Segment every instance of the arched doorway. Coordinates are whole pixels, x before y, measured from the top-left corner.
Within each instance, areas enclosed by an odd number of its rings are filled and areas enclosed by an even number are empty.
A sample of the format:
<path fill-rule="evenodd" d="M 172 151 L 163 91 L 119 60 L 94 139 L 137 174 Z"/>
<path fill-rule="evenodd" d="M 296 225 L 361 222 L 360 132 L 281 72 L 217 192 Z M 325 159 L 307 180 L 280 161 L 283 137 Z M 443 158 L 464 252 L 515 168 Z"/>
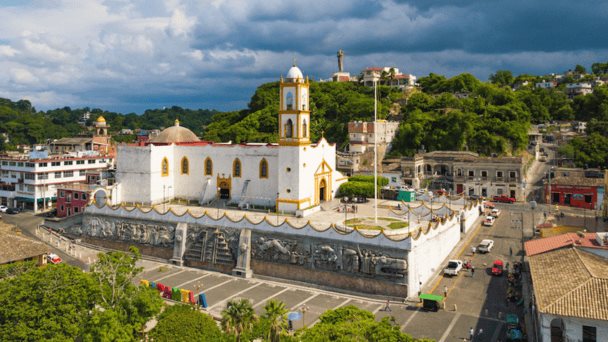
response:
<path fill-rule="evenodd" d="M 319 202 L 324 202 L 326 199 L 327 185 L 325 179 L 321 179 L 321 180 L 319 183 Z"/>
<path fill-rule="evenodd" d="M 564 340 L 563 337 L 563 322 L 561 318 L 556 318 L 551 321 L 550 325 L 551 333 L 551 342 L 561 342 Z"/>
<path fill-rule="evenodd" d="M 224 181 L 219 183 L 219 194 L 221 199 L 230 199 L 230 186 L 228 182 L 227 182 Z"/>

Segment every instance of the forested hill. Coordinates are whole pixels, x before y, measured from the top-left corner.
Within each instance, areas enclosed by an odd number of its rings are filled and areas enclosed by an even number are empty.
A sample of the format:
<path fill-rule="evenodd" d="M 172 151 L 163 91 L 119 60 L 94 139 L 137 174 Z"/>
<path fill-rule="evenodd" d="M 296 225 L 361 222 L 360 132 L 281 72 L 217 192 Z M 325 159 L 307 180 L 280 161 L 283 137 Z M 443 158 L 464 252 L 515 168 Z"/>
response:
<path fill-rule="evenodd" d="M 387 118 L 390 107 L 400 116 L 388 118 L 402 120 L 390 154 L 410 156 L 422 147 L 426 150 L 467 150 L 483 154 L 516 155 L 522 152 L 528 143 L 527 133 L 531 123 L 541 123 L 553 120 L 575 120 L 588 121 L 588 137 L 575 139 L 571 144 L 562 146 L 562 154 L 571 158 L 580 166 L 606 166 L 608 162 L 608 85 L 595 87 L 593 94 L 568 99 L 564 90 L 566 82 L 588 81 L 599 75 L 585 75 L 575 80 L 569 80 L 552 89 L 535 88 L 534 83 L 543 81 L 543 77 L 524 75 L 513 77 L 509 71 L 499 71 L 490 77 L 490 82 L 483 82 L 467 73 L 448 78 L 434 74 L 419 79 L 420 87 L 407 93 L 395 88 L 379 86 L 378 118 Z M 114 113 L 96 109 L 72 109 L 68 107 L 42 112 L 36 111 L 28 100 L 14 102 L 0 98 L 0 133 L 6 133 L 10 140 L 7 147 L 0 138 L 0 150 L 22 144 L 42 143 L 46 140 L 79 134 L 84 129 L 78 122 L 84 112 L 91 112 L 88 125 L 100 115 L 104 115 L 114 133 L 123 128 L 153 129 L 171 126 L 176 118 L 204 139 L 213 141 L 252 142 L 276 142 L 279 95 L 279 83 L 274 82 L 261 85 L 253 95 L 247 109 L 231 112 L 221 112 L 210 110 L 193 110 L 174 107 L 146 111 L 143 115 Z M 310 82 L 311 138 L 316 141 L 323 133 L 329 141 L 337 143 L 338 149 L 343 150 L 348 142 L 347 122 L 357 120 L 367 121 L 373 118 L 373 89 L 356 83 Z M 135 137 L 116 136 L 117 141 L 126 141 Z M 403 104 L 400 108 L 392 106 L 396 102 Z"/>
<path fill-rule="evenodd" d="M 14 102 L 10 100 L 0 98 L 0 134 L 6 134 L 9 140 L 7 144 L 4 139 L 0 139 L 0 150 L 11 149 L 20 144 L 44 143 L 49 139 L 55 139 L 87 133 L 85 128 L 79 123 L 84 113 L 91 112 L 90 119 L 86 122 L 86 126 L 91 126 L 92 122 L 102 114 L 111 127 L 110 131 L 115 133 L 124 128 L 131 128 L 154 129 L 171 126 L 178 117 L 183 125 L 193 130 L 197 135 L 202 135 L 204 126 L 210 122 L 211 118 L 217 111 L 200 109 L 196 110 L 186 109 L 175 106 L 163 109 L 146 110 L 141 116 L 134 113 L 126 114 L 110 112 L 99 109 L 82 108 L 73 110 L 69 107 L 60 108 L 44 112 L 36 110 L 28 100 L 22 100 Z"/>
<path fill-rule="evenodd" d="M 348 142 L 347 129 L 347 122 L 357 120 L 373 120 L 374 107 L 373 88 L 365 87 L 356 83 L 311 82 L 310 86 L 311 136 L 312 141 L 316 141 L 323 134 L 331 142 L 337 143 L 339 149 L 343 148 Z M 265 84 L 257 88 L 246 110 L 236 112 L 220 113 L 213 116 L 212 121 L 206 128 L 204 134 L 204 139 L 213 141 L 254 142 L 276 142 L 278 135 L 279 82 Z M 378 108 L 378 118 L 386 118 L 391 104 L 404 96 L 400 90 L 382 86 L 378 90 L 379 103 Z"/>

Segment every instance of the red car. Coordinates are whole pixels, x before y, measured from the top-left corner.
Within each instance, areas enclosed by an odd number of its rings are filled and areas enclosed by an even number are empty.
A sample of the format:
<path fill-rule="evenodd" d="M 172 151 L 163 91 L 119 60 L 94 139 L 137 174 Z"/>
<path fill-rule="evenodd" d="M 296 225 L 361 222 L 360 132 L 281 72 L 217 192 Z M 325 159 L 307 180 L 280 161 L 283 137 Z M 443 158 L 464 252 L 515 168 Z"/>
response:
<path fill-rule="evenodd" d="M 502 260 L 495 260 L 491 269 L 492 274 L 494 275 L 501 276 L 503 273 L 504 265 Z"/>
<path fill-rule="evenodd" d="M 512 204 L 512 203 L 516 202 L 515 198 L 509 197 L 505 195 L 502 195 L 498 196 L 494 196 L 492 201 L 504 203 L 508 203 Z"/>
<path fill-rule="evenodd" d="M 53 253 L 51 253 L 47 255 L 47 262 L 54 264 L 58 264 L 62 262 L 62 259 L 57 255 Z"/>

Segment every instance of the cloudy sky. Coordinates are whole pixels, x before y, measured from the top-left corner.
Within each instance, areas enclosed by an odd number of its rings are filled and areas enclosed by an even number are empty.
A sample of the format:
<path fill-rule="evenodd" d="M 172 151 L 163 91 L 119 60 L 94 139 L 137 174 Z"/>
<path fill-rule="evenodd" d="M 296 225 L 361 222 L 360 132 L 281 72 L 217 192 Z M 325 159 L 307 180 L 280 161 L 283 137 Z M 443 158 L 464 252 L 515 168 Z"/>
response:
<path fill-rule="evenodd" d="M 509 69 L 517 73 L 540 74 L 565 71 L 578 63 L 588 67 L 594 62 L 608 60 L 608 0 L 381 0 L 375 1 L 353 0 L 80 0 L 0 0 L 0 97 L 31 100 L 39 110 L 66 106 L 99 108 L 116 111 L 141 113 L 144 109 L 175 105 L 190 108 L 211 108 L 229 110 L 244 108 L 257 85 L 277 79 L 289 69 L 294 56 L 304 73 L 316 79 L 329 77 L 337 68 L 336 51 L 341 47 L 345 52 L 345 69 L 356 75 L 365 66 L 396 66 L 403 71 L 420 77 L 432 72 L 448 75 L 469 72 L 484 80 L 497 69 Z"/>

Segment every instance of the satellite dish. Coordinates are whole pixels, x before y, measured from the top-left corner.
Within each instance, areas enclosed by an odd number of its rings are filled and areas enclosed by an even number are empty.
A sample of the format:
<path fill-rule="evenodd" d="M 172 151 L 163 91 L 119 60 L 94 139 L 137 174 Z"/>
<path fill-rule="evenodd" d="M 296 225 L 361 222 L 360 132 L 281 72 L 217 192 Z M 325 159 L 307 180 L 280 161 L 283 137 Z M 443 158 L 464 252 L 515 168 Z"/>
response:
<path fill-rule="evenodd" d="M 99 190 L 94 194 L 95 203 L 98 207 L 102 207 L 106 205 L 107 197 L 105 191 L 101 190 Z"/>

